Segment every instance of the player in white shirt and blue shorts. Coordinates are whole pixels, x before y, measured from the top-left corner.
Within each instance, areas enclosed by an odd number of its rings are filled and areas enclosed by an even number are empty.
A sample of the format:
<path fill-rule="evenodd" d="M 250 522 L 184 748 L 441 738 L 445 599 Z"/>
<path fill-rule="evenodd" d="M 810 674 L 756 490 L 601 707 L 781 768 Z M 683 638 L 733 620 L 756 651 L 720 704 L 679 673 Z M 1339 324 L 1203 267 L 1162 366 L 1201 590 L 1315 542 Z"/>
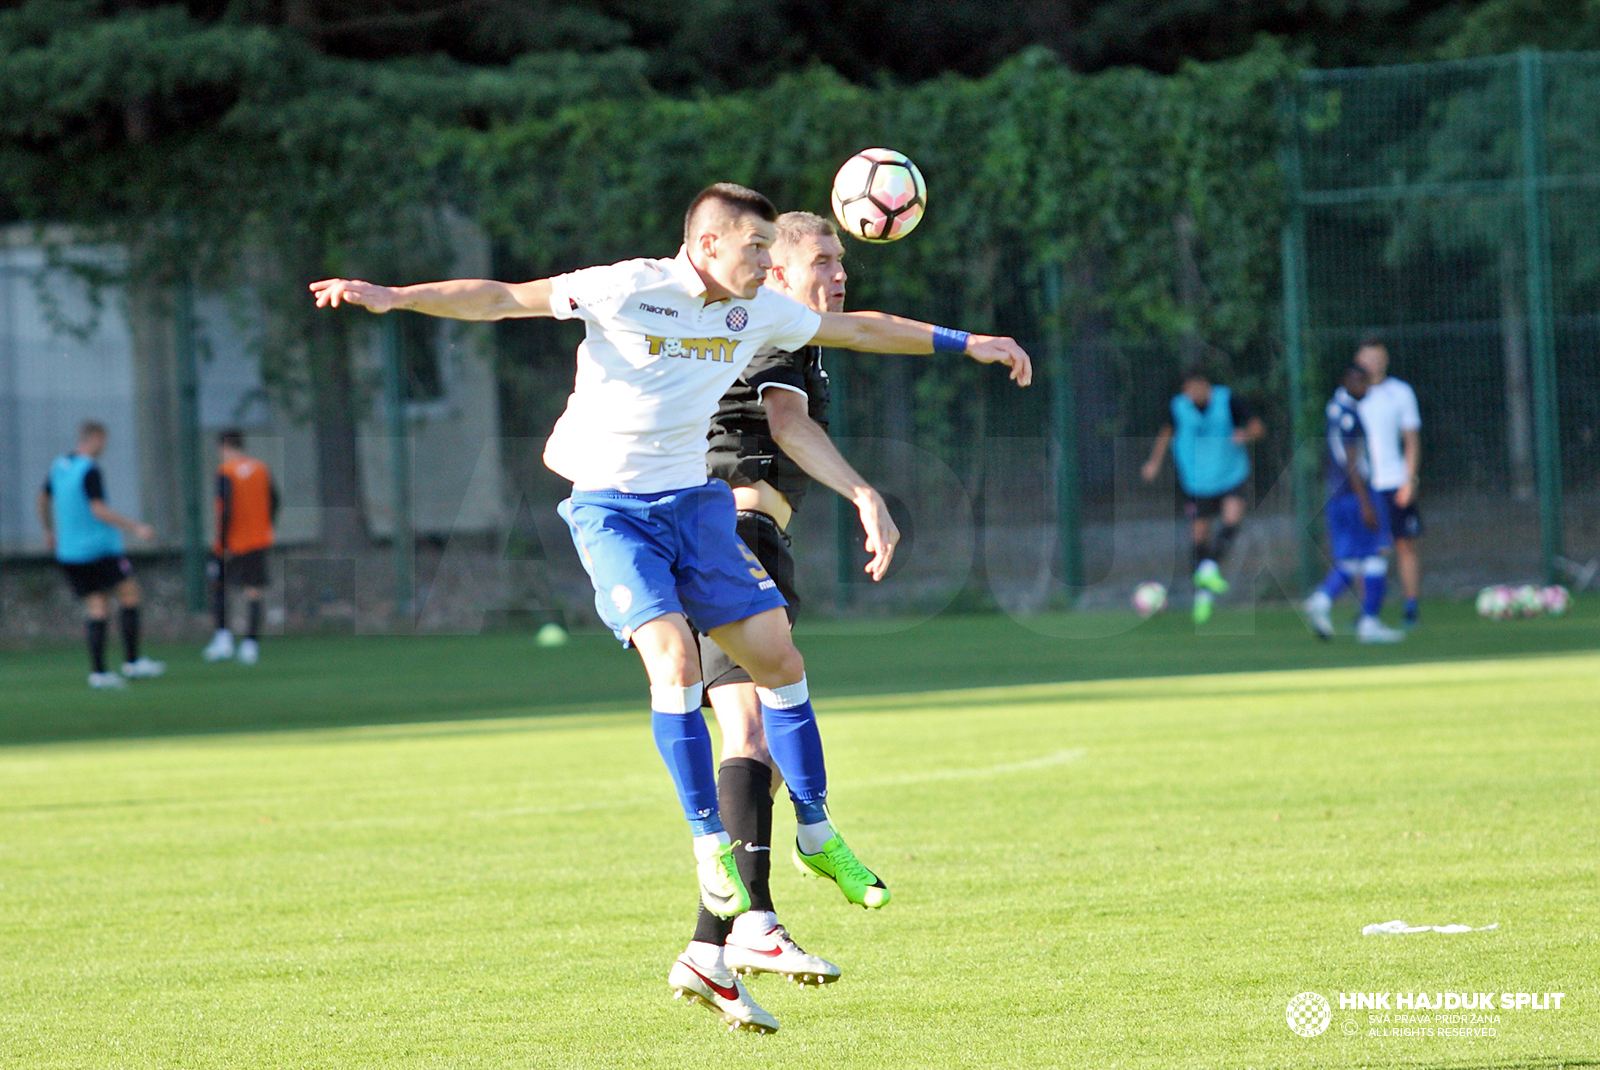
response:
<path fill-rule="evenodd" d="M 1396 561 L 1405 597 L 1405 625 L 1414 628 L 1419 621 L 1420 561 L 1416 543 L 1424 531 L 1417 505 L 1420 468 L 1420 415 L 1416 394 L 1410 385 L 1387 374 L 1389 355 L 1383 340 L 1371 335 L 1361 341 L 1354 360 L 1369 374 L 1368 394 L 1359 403 L 1360 416 L 1367 432 L 1372 470 L 1371 486 L 1386 502 L 1392 527 Z"/>
<path fill-rule="evenodd" d="M 834 878 L 844 892 L 863 896 L 882 883 L 856 859 L 828 822 L 824 757 L 801 656 L 792 641 L 783 598 L 755 555 L 737 538 L 734 499 L 726 483 L 707 479 L 705 455 L 709 423 L 723 395 L 757 353 L 819 345 L 887 353 L 959 352 L 985 363 L 1003 363 L 1020 386 L 1031 382 L 1030 357 L 1009 338 L 974 335 L 873 312 L 817 312 L 764 286 L 778 212 L 766 198 L 741 186 L 721 182 L 699 193 L 686 212 L 683 250 L 673 259 L 638 259 L 519 284 L 460 279 L 391 289 L 358 280 L 330 279 L 311 284 L 318 308 L 352 303 L 380 313 L 399 308 L 468 321 L 542 316 L 585 321 L 587 335 L 578 349 L 574 391 L 545 448 L 545 464 L 574 484 L 560 510 L 594 586 L 599 614 L 623 643 L 638 649 L 650 679 L 653 733 L 690 825 L 703 904 L 716 915 L 730 917 L 748 909 L 749 899 L 720 818 L 710 733 L 701 711 L 702 685 L 696 630 L 711 636 L 756 683 L 768 748 L 796 803 L 810 812 L 808 835 L 826 835 Z M 723 962 L 722 949 L 693 943 L 668 974 L 674 992 L 706 1003 L 734 1027 L 770 1032 L 778 1027 Z"/>

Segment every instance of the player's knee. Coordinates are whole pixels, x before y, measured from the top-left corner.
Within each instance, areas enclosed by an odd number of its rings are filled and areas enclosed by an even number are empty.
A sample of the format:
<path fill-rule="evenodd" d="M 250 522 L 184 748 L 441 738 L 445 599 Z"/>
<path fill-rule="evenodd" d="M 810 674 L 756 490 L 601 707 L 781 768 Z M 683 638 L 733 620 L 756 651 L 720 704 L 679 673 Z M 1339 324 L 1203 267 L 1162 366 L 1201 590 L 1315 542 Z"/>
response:
<path fill-rule="evenodd" d="M 119 603 L 125 607 L 135 607 L 139 605 L 141 597 L 141 590 L 136 580 L 130 578 L 119 584 L 116 590 Z"/>
<path fill-rule="evenodd" d="M 805 666 L 803 657 L 792 642 L 787 644 L 779 653 L 774 669 L 775 673 L 782 678 L 782 683 L 793 683 L 803 679 L 805 674 Z"/>

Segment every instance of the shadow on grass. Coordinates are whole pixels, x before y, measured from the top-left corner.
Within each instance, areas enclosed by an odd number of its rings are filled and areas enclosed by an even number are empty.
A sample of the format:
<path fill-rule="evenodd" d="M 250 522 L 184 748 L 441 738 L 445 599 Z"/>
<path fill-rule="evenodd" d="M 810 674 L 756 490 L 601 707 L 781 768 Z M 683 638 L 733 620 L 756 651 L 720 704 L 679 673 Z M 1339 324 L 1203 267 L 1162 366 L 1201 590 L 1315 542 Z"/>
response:
<path fill-rule="evenodd" d="M 0 745 L 397 724 L 610 711 L 646 712 L 646 680 L 638 659 L 607 635 L 576 635 L 561 649 L 540 649 L 528 634 L 500 632 L 474 636 L 294 636 L 268 640 L 260 665 L 204 664 L 193 647 L 156 650 L 170 665 L 166 678 L 136 682 L 122 693 L 87 690 L 82 651 L 74 646 L 0 654 Z M 1248 635 L 1199 634 L 1181 614 L 1164 614 L 1113 637 L 1069 641 L 1040 634 L 1002 616 L 946 616 L 891 634 L 797 634 L 814 693 L 823 699 L 1064 682 L 1279 670 L 1326 669 L 1600 650 L 1600 601 L 1589 599 L 1566 618 L 1488 624 L 1465 605 L 1442 604 L 1425 606 L 1427 624 L 1399 645 L 1358 647 L 1350 637 L 1317 643 L 1291 611 L 1257 610 Z"/>

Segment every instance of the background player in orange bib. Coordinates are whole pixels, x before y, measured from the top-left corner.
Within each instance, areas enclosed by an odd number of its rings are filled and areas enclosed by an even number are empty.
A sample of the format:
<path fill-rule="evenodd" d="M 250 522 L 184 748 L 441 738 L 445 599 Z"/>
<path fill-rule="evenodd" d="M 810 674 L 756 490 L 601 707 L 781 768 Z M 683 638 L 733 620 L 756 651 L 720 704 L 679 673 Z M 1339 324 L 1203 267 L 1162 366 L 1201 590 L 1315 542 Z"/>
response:
<path fill-rule="evenodd" d="M 258 637 L 261 623 L 263 590 L 267 583 L 267 553 L 274 541 L 273 525 L 279 505 L 279 496 L 268 465 L 244 452 L 244 437 L 238 430 L 226 430 L 219 435 L 221 461 L 217 470 L 216 497 L 217 531 L 211 566 L 216 633 L 202 654 L 208 662 L 235 657 L 244 664 L 254 664 L 259 658 Z M 228 626 L 227 586 L 231 583 L 243 587 L 249 611 L 246 636 L 235 649 L 234 636 Z"/>

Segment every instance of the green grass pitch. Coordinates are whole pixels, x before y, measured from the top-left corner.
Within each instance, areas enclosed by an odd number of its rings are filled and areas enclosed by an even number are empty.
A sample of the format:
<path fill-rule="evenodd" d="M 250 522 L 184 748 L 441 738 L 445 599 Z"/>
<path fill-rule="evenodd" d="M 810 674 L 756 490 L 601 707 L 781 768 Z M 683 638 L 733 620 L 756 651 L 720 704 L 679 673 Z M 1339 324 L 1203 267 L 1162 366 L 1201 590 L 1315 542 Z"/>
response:
<path fill-rule="evenodd" d="M 1262 611 L 1241 634 L 1201 634 L 1172 614 L 1121 636 L 1067 641 L 1037 635 L 1001 618 L 946 618 L 897 634 L 807 634 L 840 827 L 896 892 L 889 908 L 869 914 L 776 864 L 774 896 L 796 939 L 844 967 L 844 980 L 819 991 L 761 978 L 752 989 L 784 1027 L 775 1037 L 731 1035 L 707 1012 L 672 1001 L 664 974 L 690 933 L 695 903 L 686 832 L 639 706 L 640 672 L 606 638 L 581 636 L 561 651 L 536 650 L 528 637 L 278 640 L 256 669 L 200 665 L 195 651 L 170 649 L 171 677 L 116 695 L 88 694 L 75 648 L 0 654 L 0 904 L 0 1066 L 36 1068 L 473 1067 L 1540 1067 L 1600 1065 L 1600 829 L 1600 617 L 1584 602 L 1571 618 L 1486 625 L 1458 606 L 1429 607 L 1430 625 L 1397 650 L 1314 644 L 1287 614 Z M 1303 992 L 1564 992 L 1561 1011 L 1500 1011 L 1493 1038 L 1371 1036 L 1367 1012 L 1339 1012 L 1322 1036 L 1300 1038 L 1284 1022 L 1288 998 Z M 1393 920 L 1500 926 L 1492 932 L 1362 937 L 1363 924 Z M 779 838 L 793 825 L 780 799 Z"/>

